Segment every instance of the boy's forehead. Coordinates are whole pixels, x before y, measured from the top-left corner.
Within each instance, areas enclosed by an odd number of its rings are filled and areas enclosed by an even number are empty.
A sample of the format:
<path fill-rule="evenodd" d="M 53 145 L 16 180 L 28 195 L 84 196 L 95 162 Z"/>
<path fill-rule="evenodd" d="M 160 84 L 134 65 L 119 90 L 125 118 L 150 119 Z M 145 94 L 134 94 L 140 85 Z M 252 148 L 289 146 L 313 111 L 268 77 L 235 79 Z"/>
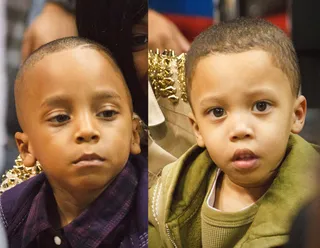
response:
<path fill-rule="evenodd" d="M 286 79 L 286 75 L 274 64 L 272 57 L 269 53 L 262 50 L 252 50 L 239 53 L 216 53 L 210 54 L 204 57 L 200 58 L 195 67 L 193 74 L 192 81 L 192 86 L 196 80 L 197 81 L 202 82 L 196 79 L 209 77 L 213 79 L 228 80 L 231 78 L 234 79 L 235 77 L 240 78 L 247 78 L 245 79 L 273 76 L 268 74 L 270 72 L 274 74 L 276 72 L 282 74 Z"/>
<path fill-rule="evenodd" d="M 211 68 L 218 71 L 222 69 L 229 69 L 232 67 L 233 69 L 242 68 L 247 68 L 250 66 L 255 66 L 255 71 L 259 67 L 274 66 L 272 62 L 272 58 L 269 53 L 263 50 L 258 49 L 254 50 L 250 50 L 242 52 L 236 53 L 211 53 L 199 59 L 195 69 L 196 72 L 200 68 L 206 65 L 210 65 Z M 198 65 L 201 64 L 201 66 Z M 231 70 L 228 71 L 231 72 Z"/>
<path fill-rule="evenodd" d="M 44 97 L 52 91 L 62 91 L 78 93 L 83 93 L 81 90 L 89 89 L 84 92 L 87 93 L 101 90 L 105 92 L 107 88 L 112 90 L 108 92 L 114 92 L 123 99 L 128 98 L 125 82 L 120 70 L 116 66 L 113 61 L 104 54 L 96 50 L 84 48 L 80 48 L 70 49 L 47 55 L 35 64 L 24 73 L 23 80 L 24 95 L 28 95 L 31 97 Z M 37 94 L 40 92 L 46 92 L 46 95 Z M 125 103 L 128 101 L 122 101 Z"/>
<path fill-rule="evenodd" d="M 24 83 L 29 87 L 33 84 L 46 84 L 54 87 L 57 83 L 57 81 L 61 81 L 65 83 L 57 84 L 61 87 L 70 87 L 73 81 L 77 81 L 79 84 L 87 81 L 93 83 L 92 87 L 96 84 L 100 84 L 102 85 L 107 84 L 117 89 L 123 88 L 121 84 L 125 84 L 124 79 L 119 69 L 112 60 L 112 59 L 98 51 L 93 49 L 83 49 L 82 47 L 66 50 L 51 54 L 49 54 L 25 71 L 23 79 Z"/>
<path fill-rule="evenodd" d="M 120 70 L 111 57 L 107 54 L 93 47 L 83 46 L 73 48 L 67 49 L 49 54 L 45 56 L 36 63 L 35 62 L 34 67 L 37 67 L 37 65 L 43 68 L 47 68 L 51 69 L 56 67 L 57 68 L 62 69 L 66 66 L 69 68 L 82 66 L 87 67 L 92 69 L 95 68 L 99 70 L 104 67 L 112 68 L 108 70 L 108 73 L 121 74 Z M 79 73 L 84 73 L 87 71 L 79 71 Z"/>
<path fill-rule="evenodd" d="M 246 52 L 236 53 L 215 53 L 202 58 L 198 62 L 194 70 L 190 91 L 191 101 L 202 96 L 201 94 L 209 94 L 208 89 L 213 89 L 211 85 L 214 85 L 215 94 L 221 92 L 225 95 L 232 94 L 236 94 L 235 89 L 237 90 L 250 91 L 253 87 L 257 90 L 260 86 L 263 87 L 263 82 L 275 82 L 274 84 L 270 84 L 275 90 L 281 85 L 286 87 L 291 93 L 291 85 L 285 73 L 275 65 L 269 53 L 262 50 L 251 50 Z"/>

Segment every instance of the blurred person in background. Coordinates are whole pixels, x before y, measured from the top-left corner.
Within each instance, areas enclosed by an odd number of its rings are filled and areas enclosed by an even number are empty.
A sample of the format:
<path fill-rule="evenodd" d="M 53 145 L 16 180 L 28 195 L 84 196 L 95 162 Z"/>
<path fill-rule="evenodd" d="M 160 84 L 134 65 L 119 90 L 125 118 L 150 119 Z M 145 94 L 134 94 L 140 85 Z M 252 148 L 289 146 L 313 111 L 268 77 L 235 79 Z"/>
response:
<path fill-rule="evenodd" d="M 78 32 L 80 37 L 84 37 L 97 42 L 110 50 L 122 71 L 126 79 L 128 87 L 132 95 L 134 112 L 147 124 L 147 81 L 148 75 L 147 70 L 148 26 L 148 5 L 147 0 L 98 0 L 93 3 L 85 0 L 78 0 L 76 6 L 76 20 Z"/>
<path fill-rule="evenodd" d="M 21 57 L 22 61 L 36 49 L 42 45 L 59 38 L 77 35 L 77 29 L 76 29 L 74 13 L 75 9 L 75 0 L 33 0 L 33 8 L 30 14 L 29 21 L 30 24 L 24 33 Z"/>
<path fill-rule="evenodd" d="M 26 22 L 25 21 L 28 14 L 28 11 L 31 5 L 31 0 L 11 0 L 6 2 L 7 29 L 6 38 L 6 50 L 5 48 L 6 66 L 5 70 L 7 77 L 7 88 L 5 92 L 7 93 L 4 103 L 8 104 L 7 105 L 7 111 L 5 120 L 7 140 L 6 141 L 5 158 L 4 169 L 6 170 L 11 168 L 18 154 L 18 153 L 14 139 L 14 133 L 20 129 L 17 121 L 15 109 L 14 105 L 13 90 L 14 81 L 19 67 L 20 61 L 20 54 L 23 35 L 24 30 L 26 26 Z"/>
<path fill-rule="evenodd" d="M 162 52 L 166 49 L 170 49 L 174 50 L 176 54 L 180 54 L 189 50 L 190 43 L 180 30 L 176 25 L 176 24 L 162 14 L 152 9 L 150 9 L 148 13 L 149 21 L 149 49 L 153 50 L 158 49 Z"/>
<path fill-rule="evenodd" d="M 0 169 L 2 170 L 4 164 L 5 158 L 5 147 L 7 139 L 6 134 L 5 120 L 7 103 L 7 76 L 5 68 L 6 64 L 6 58 L 5 54 L 6 48 L 6 34 L 7 30 L 6 21 L 6 1 L 4 0 L 0 0 L 0 98 L 2 102 L 0 109 L 0 120 L 1 118 L 0 127 Z"/>
<path fill-rule="evenodd" d="M 166 18 L 176 25 L 184 36 L 191 42 L 199 33 L 213 24 L 222 21 L 226 21 L 234 19 L 240 16 L 255 17 L 263 17 L 270 21 L 274 24 L 287 31 L 286 16 L 286 6 L 287 0 L 206 0 L 202 1 L 186 0 L 149 0 L 149 7 L 157 11 Z"/>
<path fill-rule="evenodd" d="M 5 42 L 7 28 L 6 25 L 6 0 L 0 0 L 0 90 L 0 98 L 2 101 L 0 112 L 1 121 L 0 126 L 0 169 L 4 168 L 3 167 L 4 161 L 4 148 L 6 141 L 5 121 L 6 105 L 6 90 L 7 86 L 6 79 L 5 61 L 6 55 L 5 57 L 6 40 Z M 0 220 L 0 243 L 2 248 L 7 248 L 7 241 L 6 236 L 4 230 L 3 222 Z"/>

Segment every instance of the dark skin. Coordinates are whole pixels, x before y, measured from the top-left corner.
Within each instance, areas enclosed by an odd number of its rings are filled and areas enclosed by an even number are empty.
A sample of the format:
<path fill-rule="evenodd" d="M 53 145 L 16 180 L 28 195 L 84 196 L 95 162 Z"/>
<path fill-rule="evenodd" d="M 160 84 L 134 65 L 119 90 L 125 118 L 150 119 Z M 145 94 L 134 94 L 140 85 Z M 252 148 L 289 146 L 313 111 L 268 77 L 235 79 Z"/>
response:
<path fill-rule="evenodd" d="M 18 115 L 24 133 L 17 132 L 15 136 L 18 147 L 25 166 L 33 166 L 38 159 L 50 183 L 57 203 L 61 226 L 65 226 L 73 220 L 99 196 L 124 167 L 130 154 L 140 154 L 139 136 L 138 131 L 140 123 L 132 118 L 132 109 L 123 77 L 119 71 L 115 70 L 113 62 L 97 51 L 92 49 L 79 47 L 47 55 L 24 73 L 22 87 L 17 95 Z M 78 161 L 83 156 L 92 156 L 89 160 Z"/>

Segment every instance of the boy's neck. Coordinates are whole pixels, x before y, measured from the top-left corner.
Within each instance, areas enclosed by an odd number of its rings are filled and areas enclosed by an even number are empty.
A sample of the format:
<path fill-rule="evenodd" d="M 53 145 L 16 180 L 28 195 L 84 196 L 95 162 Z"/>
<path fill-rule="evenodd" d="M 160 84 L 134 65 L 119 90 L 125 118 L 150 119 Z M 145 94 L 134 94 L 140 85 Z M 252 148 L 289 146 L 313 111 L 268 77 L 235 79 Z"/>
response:
<path fill-rule="evenodd" d="M 104 188 L 97 190 L 88 191 L 84 192 L 72 192 L 64 190 L 60 188 L 54 188 L 54 195 L 57 205 L 57 209 L 60 216 L 60 227 L 64 227 L 70 223 L 80 215 L 84 210 L 88 208 L 89 205 L 97 199 L 102 192 L 106 189 L 108 185 L 107 184 Z"/>
<path fill-rule="evenodd" d="M 266 183 L 260 186 L 254 187 L 245 187 L 238 185 L 231 181 L 227 175 L 223 174 L 218 180 L 216 190 L 216 195 L 214 205 L 214 207 L 222 211 L 227 212 L 236 212 L 241 210 L 249 206 L 254 203 L 260 198 L 264 195 L 264 194 L 269 188 L 273 181 L 274 176 Z"/>

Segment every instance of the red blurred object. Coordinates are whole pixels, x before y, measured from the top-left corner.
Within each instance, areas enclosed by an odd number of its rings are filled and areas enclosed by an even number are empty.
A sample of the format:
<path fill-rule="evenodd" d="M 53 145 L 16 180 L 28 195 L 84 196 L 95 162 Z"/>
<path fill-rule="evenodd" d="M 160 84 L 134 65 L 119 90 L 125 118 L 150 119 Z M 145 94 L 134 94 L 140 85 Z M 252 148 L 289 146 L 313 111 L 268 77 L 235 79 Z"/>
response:
<path fill-rule="evenodd" d="M 276 25 L 286 32 L 288 34 L 289 34 L 288 25 L 288 15 L 286 13 L 282 13 L 284 14 L 281 14 L 265 17 L 265 19 Z"/>
<path fill-rule="evenodd" d="M 189 41 L 192 41 L 200 32 L 204 30 L 210 26 L 215 22 L 212 18 L 197 16 L 190 16 L 171 14 L 164 14 L 165 16 L 176 24 Z M 281 14 L 265 17 L 264 18 L 272 23 L 276 25 L 286 32 L 288 35 L 289 33 L 287 22 L 287 15 L 288 14 L 285 13 Z"/>
<path fill-rule="evenodd" d="M 197 16 L 189 16 L 173 14 L 163 14 L 169 19 L 176 24 L 189 41 L 191 41 L 201 32 L 213 24 L 213 20 L 212 18 Z"/>

